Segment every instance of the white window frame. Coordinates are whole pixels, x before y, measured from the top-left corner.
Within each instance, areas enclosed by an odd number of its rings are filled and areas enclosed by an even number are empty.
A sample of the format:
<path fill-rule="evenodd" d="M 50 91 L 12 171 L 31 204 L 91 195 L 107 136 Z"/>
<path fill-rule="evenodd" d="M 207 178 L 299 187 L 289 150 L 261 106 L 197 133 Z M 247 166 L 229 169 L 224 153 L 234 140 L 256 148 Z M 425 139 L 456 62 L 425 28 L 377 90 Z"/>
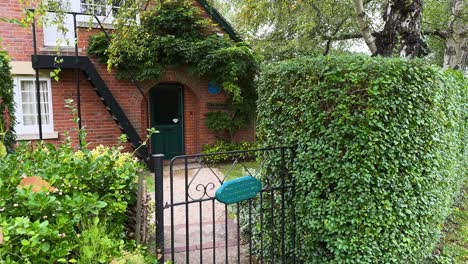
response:
<path fill-rule="evenodd" d="M 70 48 L 74 46 L 75 42 L 73 26 L 73 15 L 67 14 L 64 19 L 64 26 L 68 28 L 68 32 L 65 33 L 58 30 L 57 25 L 44 25 L 43 29 L 44 35 L 44 47 L 48 47 L 52 49 L 58 46 L 66 48 Z M 76 15 L 77 27 L 94 28 L 100 28 L 99 23 L 93 18 L 93 14 L 88 15 Z M 97 16 L 104 28 L 112 29 L 113 28 L 112 24 L 114 20 L 113 11 L 114 8 L 121 8 L 116 6 L 106 4 L 106 16 Z M 81 13 L 81 0 L 59 0 L 62 1 L 64 6 L 70 9 L 70 11 Z M 55 14 L 47 11 L 47 16 L 52 20 Z M 136 19 L 139 24 L 139 14 L 137 14 Z"/>
<path fill-rule="evenodd" d="M 108 25 L 112 24 L 113 20 L 114 20 L 113 11 L 114 8 L 120 8 L 120 6 L 117 6 L 106 4 L 105 7 L 106 8 L 105 15 L 97 15 L 101 23 Z M 82 23 L 84 22 L 89 23 L 90 17 L 95 15 L 91 13 L 92 14 L 86 15 L 81 15 L 77 16 L 77 21 Z M 75 0 L 77 1 L 73 3 L 72 9 L 76 11 L 77 12 L 82 12 L 82 5 L 81 0 Z M 98 22 L 93 20 L 95 19 L 91 19 L 92 23 L 96 23 Z M 97 1 L 95 0 L 88 0 L 91 1 Z"/>
<path fill-rule="evenodd" d="M 16 106 L 16 111 L 15 115 L 17 124 L 15 125 L 15 129 L 17 136 L 18 140 L 37 139 L 39 138 L 39 129 L 38 125 L 23 125 L 23 116 L 21 88 L 21 81 L 32 81 L 35 88 L 36 86 L 36 78 L 33 76 L 14 76 L 14 83 L 15 87 L 14 92 L 14 98 Z M 48 101 L 49 109 L 49 119 L 50 121 L 48 125 L 42 124 L 43 137 L 44 139 L 51 138 L 57 138 L 57 132 L 54 132 L 54 123 L 52 95 L 51 83 L 51 79 L 46 77 L 40 77 L 38 81 L 45 81 L 47 84 Z"/>

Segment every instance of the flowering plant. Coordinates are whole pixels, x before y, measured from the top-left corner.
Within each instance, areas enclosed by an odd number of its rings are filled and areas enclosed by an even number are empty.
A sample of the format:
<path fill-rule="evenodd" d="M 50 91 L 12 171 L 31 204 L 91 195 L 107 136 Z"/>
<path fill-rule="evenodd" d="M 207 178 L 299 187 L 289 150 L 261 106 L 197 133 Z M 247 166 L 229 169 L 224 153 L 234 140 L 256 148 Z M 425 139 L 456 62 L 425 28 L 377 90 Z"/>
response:
<path fill-rule="evenodd" d="M 0 263 L 63 263 L 80 261 L 79 236 L 86 231 L 82 223 L 88 219 L 97 218 L 112 224 L 111 232 L 121 239 L 125 237 L 126 232 L 125 225 L 128 218 L 127 209 L 136 202 L 135 198 L 137 173 L 143 167 L 130 153 L 122 153 L 122 149 L 99 146 L 91 150 L 76 150 L 69 141 L 57 147 L 43 142 L 35 145 L 22 144 L 12 153 L 0 160 L 0 230 L 4 240 L 0 247 Z M 113 250 L 120 253 L 121 244 L 117 241 Z"/>

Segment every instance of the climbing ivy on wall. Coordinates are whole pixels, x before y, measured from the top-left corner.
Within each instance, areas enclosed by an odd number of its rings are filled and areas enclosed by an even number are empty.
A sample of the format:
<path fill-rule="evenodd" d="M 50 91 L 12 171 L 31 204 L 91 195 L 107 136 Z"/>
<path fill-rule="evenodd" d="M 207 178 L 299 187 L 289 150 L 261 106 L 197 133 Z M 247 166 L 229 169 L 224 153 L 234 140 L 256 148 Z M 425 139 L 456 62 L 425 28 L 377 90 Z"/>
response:
<path fill-rule="evenodd" d="M 257 60 L 251 49 L 244 42 L 234 42 L 226 35 L 216 31 L 216 28 L 209 19 L 203 16 L 199 8 L 193 5 L 193 1 L 183 0 L 177 1 L 164 1 L 156 7 L 140 13 L 140 23 L 134 22 L 135 14 L 122 14 L 115 22 L 115 29 L 109 40 L 104 34 L 91 36 L 89 47 L 89 54 L 94 55 L 107 63 L 109 68 L 116 68 L 117 78 L 132 79 L 136 81 L 154 80 L 159 78 L 165 67 L 176 65 L 188 66 L 193 74 L 207 77 L 213 82 L 224 89 L 231 96 L 230 113 L 215 115 L 221 118 L 229 118 L 234 122 L 225 122 L 225 130 L 230 133 L 248 123 L 249 117 L 253 113 L 251 105 L 255 103 L 255 90 L 252 84 L 258 70 Z M 216 118 L 208 118 L 215 122 L 220 123 Z"/>
<path fill-rule="evenodd" d="M 9 62 L 9 58 L 6 52 L 0 50 L 0 158 L 6 154 L 6 151 L 11 152 L 15 141 L 15 136 L 13 132 L 14 116 L 13 81 L 10 70 Z"/>

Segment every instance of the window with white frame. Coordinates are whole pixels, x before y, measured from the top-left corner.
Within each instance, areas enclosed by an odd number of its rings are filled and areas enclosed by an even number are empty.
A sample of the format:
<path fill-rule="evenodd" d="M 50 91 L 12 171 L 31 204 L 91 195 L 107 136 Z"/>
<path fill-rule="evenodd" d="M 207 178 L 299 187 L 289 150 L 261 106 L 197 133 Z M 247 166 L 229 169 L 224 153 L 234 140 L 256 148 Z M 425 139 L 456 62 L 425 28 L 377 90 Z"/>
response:
<path fill-rule="evenodd" d="M 106 27 L 111 27 L 113 21 L 119 11 L 125 0 L 55 0 L 61 3 L 65 10 L 81 13 L 90 15 L 78 15 L 76 18 L 78 23 L 78 27 L 100 27 L 92 16 L 96 15 L 101 23 Z M 43 28 L 44 34 L 44 47 L 54 47 L 58 45 L 62 47 L 73 47 L 75 42 L 74 33 L 74 24 L 73 15 L 67 13 L 63 19 L 64 27 L 69 30 L 64 31 L 58 28 L 58 26 L 54 24 L 44 24 Z M 56 14 L 48 12 L 46 16 L 47 17 L 46 21 L 54 21 Z M 138 14 L 135 18 L 138 19 Z"/>
<path fill-rule="evenodd" d="M 114 0 L 110 1 L 106 0 L 80 0 L 80 12 L 104 17 L 111 17 L 115 15 L 118 11 L 121 5 L 122 0 Z"/>
<path fill-rule="evenodd" d="M 38 124 L 37 93 L 35 77 L 31 76 L 32 77 L 15 77 L 15 90 L 16 116 L 17 124 L 15 128 L 19 139 L 23 136 L 31 136 L 24 139 L 35 139 L 34 135 L 38 135 L 39 131 Z M 49 134 L 54 133 L 53 128 L 52 96 L 51 93 L 51 83 L 50 78 L 40 78 L 39 81 L 40 92 L 41 120 L 43 133 L 47 133 Z"/>

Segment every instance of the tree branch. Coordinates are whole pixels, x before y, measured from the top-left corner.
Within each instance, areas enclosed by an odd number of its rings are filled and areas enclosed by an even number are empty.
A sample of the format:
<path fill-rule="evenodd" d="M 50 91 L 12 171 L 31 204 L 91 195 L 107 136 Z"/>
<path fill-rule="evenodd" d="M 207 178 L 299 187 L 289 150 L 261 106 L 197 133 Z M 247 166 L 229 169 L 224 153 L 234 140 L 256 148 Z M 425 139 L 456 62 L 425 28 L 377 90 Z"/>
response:
<path fill-rule="evenodd" d="M 358 33 L 351 33 L 347 34 L 344 34 L 336 36 L 324 36 L 323 38 L 328 41 L 329 40 L 334 41 L 347 40 L 354 39 L 358 39 L 363 38 L 362 34 Z M 373 36 L 376 33 L 372 33 Z"/>
<path fill-rule="evenodd" d="M 377 51 L 377 47 L 375 43 L 375 39 L 372 35 L 369 26 L 367 25 L 366 16 L 367 18 L 364 8 L 363 1 L 361 0 L 354 0 L 357 16 L 357 21 L 358 23 L 363 37 L 372 54 L 375 54 Z"/>
<path fill-rule="evenodd" d="M 438 30 L 435 30 L 431 31 L 422 31 L 423 35 L 431 35 L 436 36 L 440 38 L 445 40 L 446 39 L 448 38 L 449 34 L 447 31 Z"/>
<path fill-rule="evenodd" d="M 333 37 L 337 34 L 342 26 L 348 19 L 349 18 L 345 18 L 341 20 L 335 29 L 332 34 Z M 331 43 L 334 40 L 330 38 L 330 39 L 327 40 L 326 48 L 323 54 L 325 57 L 328 54 L 330 49 Z"/>

